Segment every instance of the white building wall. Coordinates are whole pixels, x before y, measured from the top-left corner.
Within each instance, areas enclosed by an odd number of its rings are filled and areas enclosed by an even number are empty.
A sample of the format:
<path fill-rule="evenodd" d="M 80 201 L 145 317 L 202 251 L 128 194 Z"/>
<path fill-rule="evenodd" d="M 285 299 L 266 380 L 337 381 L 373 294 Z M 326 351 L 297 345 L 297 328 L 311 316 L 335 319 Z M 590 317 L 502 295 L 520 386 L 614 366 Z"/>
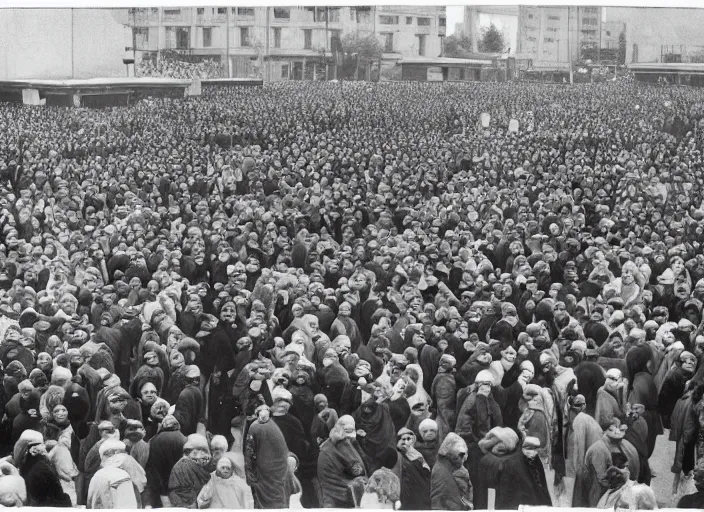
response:
<path fill-rule="evenodd" d="M 0 9 L 0 80 L 34 78 L 57 79 L 125 76 L 125 67 L 122 60 L 125 55 L 125 47 L 131 45 L 130 31 L 120 22 L 121 10 L 103 9 Z"/>

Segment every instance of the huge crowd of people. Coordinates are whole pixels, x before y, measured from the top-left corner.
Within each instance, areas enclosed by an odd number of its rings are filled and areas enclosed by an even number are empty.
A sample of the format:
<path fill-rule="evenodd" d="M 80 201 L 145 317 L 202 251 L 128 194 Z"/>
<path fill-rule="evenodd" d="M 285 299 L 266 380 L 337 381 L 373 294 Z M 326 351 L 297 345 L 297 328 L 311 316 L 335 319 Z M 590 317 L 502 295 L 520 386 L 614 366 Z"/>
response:
<path fill-rule="evenodd" d="M 0 104 L 0 417 L 0 504 L 100 508 L 376 508 L 455 510 L 516 509 L 521 505 L 654 509 L 673 497 L 654 495 L 650 462 L 659 435 L 675 446 L 673 493 L 683 508 L 704 507 L 704 195 L 701 146 L 704 91 L 683 87 L 660 87 L 622 81 L 579 85 L 488 83 L 455 84 L 279 83 L 256 88 L 204 88 L 202 97 L 144 100 L 133 106 L 96 110 Z"/>
<path fill-rule="evenodd" d="M 136 74 L 140 77 L 151 77 L 185 79 L 204 79 L 225 78 L 227 75 L 227 71 L 221 63 L 213 59 L 207 59 L 195 62 L 190 62 L 167 56 L 161 55 L 156 58 L 146 58 L 141 60 L 137 66 Z"/>

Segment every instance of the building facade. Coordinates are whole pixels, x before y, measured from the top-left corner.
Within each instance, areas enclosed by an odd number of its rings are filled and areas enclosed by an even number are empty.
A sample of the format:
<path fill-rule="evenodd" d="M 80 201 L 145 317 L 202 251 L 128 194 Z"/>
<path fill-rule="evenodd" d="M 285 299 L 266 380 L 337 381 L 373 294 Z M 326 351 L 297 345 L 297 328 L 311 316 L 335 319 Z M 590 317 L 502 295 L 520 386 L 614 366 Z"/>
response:
<path fill-rule="evenodd" d="M 704 32 L 701 28 L 704 23 L 704 8 L 663 8 L 607 7 L 606 12 L 606 21 L 619 21 L 626 24 L 625 33 L 626 47 L 625 64 L 640 63 L 697 63 L 704 62 Z"/>
<path fill-rule="evenodd" d="M 81 9 L 77 8 L 49 9 L 19 9 L 5 8 L 0 10 L 0 80 L 33 79 L 82 79 L 102 77 L 126 77 L 126 67 L 122 59 L 126 57 L 125 48 L 129 46 L 130 36 L 129 31 L 125 24 L 127 9 Z"/>
<path fill-rule="evenodd" d="M 138 58 L 165 50 L 177 50 L 195 57 L 216 59 L 226 64 L 229 58 L 229 73 L 231 77 L 249 77 L 258 76 L 270 80 L 335 78 L 336 71 L 332 50 L 334 38 L 357 32 L 363 36 L 373 35 L 378 39 L 384 51 L 382 61 L 393 64 L 405 57 L 438 57 L 442 51 L 442 42 L 446 32 L 445 7 L 402 6 L 304 7 L 209 7 L 137 8 L 129 10 L 128 23 L 133 31 Z"/>
<path fill-rule="evenodd" d="M 572 6 L 520 6 L 518 18 L 517 54 L 523 59 L 531 59 L 534 67 L 556 68 L 569 67 L 571 63 L 596 58 L 599 52 L 600 45 L 602 17 L 602 8 L 591 6 L 584 7 Z"/>

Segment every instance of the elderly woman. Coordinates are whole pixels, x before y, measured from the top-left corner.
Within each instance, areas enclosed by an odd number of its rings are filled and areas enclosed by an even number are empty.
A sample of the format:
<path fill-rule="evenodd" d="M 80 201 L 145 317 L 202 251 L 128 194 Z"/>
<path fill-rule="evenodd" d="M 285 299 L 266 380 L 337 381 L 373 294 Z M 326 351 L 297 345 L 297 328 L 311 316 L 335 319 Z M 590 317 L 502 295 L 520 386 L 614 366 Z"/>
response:
<path fill-rule="evenodd" d="M 430 494 L 431 508 L 435 510 L 472 510 L 472 487 L 467 469 L 464 467 L 468 454 L 467 446 L 463 439 L 451 432 L 446 437 L 438 452 L 438 459 L 432 471 L 431 478 Z"/>
<path fill-rule="evenodd" d="M 356 478 L 366 476 L 367 470 L 357 440 L 357 433 L 355 421 L 351 416 L 342 416 L 330 432 L 330 437 L 321 445 L 318 461 L 318 478 L 320 482 L 322 494 L 322 507 L 327 508 L 355 508 L 355 502 L 352 494 L 351 485 Z"/>
<path fill-rule="evenodd" d="M 210 477 L 206 467 L 210 461 L 210 450 L 206 439 L 198 434 L 190 434 L 183 446 L 183 457 L 174 465 L 170 474 L 168 487 L 169 491 L 169 502 L 175 507 L 194 508 L 197 504 L 197 497 L 204 485 L 209 481 Z"/>
<path fill-rule="evenodd" d="M 13 454 L 13 460 L 27 486 L 27 506 L 58 507 L 72 507 L 71 498 L 63 490 L 60 479 L 47 455 L 43 437 L 39 432 L 32 430 L 27 430 L 22 433 L 14 447 Z"/>
<path fill-rule="evenodd" d="M 215 471 L 211 473 L 210 479 L 203 487 L 197 497 L 197 508 L 202 509 L 225 509 L 242 510 L 255 508 L 251 490 L 243 478 L 237 474 L 237 466 L 234 459 L 228 453 L 218 459 Z"/>
<path fill-rule="evenodd" d="M 415 447 L 416 437 L 412 431 L 403 427 L 397 434 L 397 448 L 401 456 L 400 472 L 401 490 L 400 500 L 402 510 L 427 510 L 431 508 L 430 495 L 431 468 L 420 453 Z"/>

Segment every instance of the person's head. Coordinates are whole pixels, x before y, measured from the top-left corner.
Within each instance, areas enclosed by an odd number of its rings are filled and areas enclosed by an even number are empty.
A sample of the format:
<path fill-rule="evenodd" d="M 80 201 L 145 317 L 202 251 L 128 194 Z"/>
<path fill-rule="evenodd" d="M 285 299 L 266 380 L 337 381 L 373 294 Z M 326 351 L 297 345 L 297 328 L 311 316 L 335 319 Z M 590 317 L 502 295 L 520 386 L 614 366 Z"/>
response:
<path fill-rule="evenodd" d="M 607 428 L 605 432 L 606 436 L 614 443 L 620 443 L 623 439 L 625 435 L 628 428 L 626 424 L 621 423 L 621 422 L 618 418 L 614 418 L 611 422 Z"/>
<path fill-rule="evenodd" d="M 151 382 L 147 381 L 141 386 L 140 391 L 140 397 L 142 402 L 146 405 L 151 407 L 156 401 L 158 397 L 157 390 L 156 386 Z"/>
<path fill-rule="evenodd" d="M 697 359 L 695 355 L 687 351 L 681 353 L 679 358 L 682 370 L 688 374 L 692 374 L 695 372 L 697 364 Z"/>
<path fill-rule="evenodd" d="M 487 397 L 491 394 L 493 386 L 495 385 L 495 380 L 494 373 L 489 370 L 481 370 L 477 375 L 474 382 L 477 394 Z"/>
<path fill-rule="evenodd" d="M 117 455 L 121 454 L 126 453 L 126 444 L 118 439 L 108 439 L 103 442 L 100 446 L 99 451 L 100 459 L 104 462 Z"/>
<path fill-rule="evenodd" d="M 414 448 L 416 441 L 416 437 L 414 433 L 409 428 L 403 427 L 398 431 L 397 436 L 397 447 L 400 452 L 404 453 L 410 449 Z"/>
<path fill-rule="evenodd" d="M 107 397 L 108 401 L 108 407 L 113 414 L 121 414 L 124 410 L 130 399 L 130 395 L 122 388 L 117 386 L 109 392 Z"/>
<path fill-rule="evenodd" d="M 438 451 L 438 456 L 446 459 L 454 469 L 460 469 L 464 464 L 467 459 L 468 453 L 468 449 L 465 441 L 460 436 L 455 433 L 451 432 L 445 438 Z"/>
<path fill-rule="evenodd" d="M 213 459 L 220 459 L 224 455 L 228 448 L 227 440 L 224 436 L 220 435 L 215 435 L 212 439 L 210 443 L 210 447 Z"/>
<path fill-rule="evenodd" d="M 503 360 L 512 365 L 515 361 L 517 356 L 517 352 L 516 351 L 512 346 L 509 346 L 500 352 Z"/>
<path fill-rule="evenodd" d="M 494 455 L 501 456 L 509 454 L 515 451 L 519 441 L 518 436 L 512 429 L 505 427 L 495 427 L 488 432 L 479 442 L 479 446 L 483 453 L 493 453 Z"/>
<path fill-rule="evenodd" d="M 540 363 L 543 373 L 549 374 L 553 374 L 556 370 L 558 365 L 558 361 L 555 355 L 550 349 L 545 349 L 540 355 L 539 359 Z"/>
<path fill-rule="evenodd" d="M 541 448 L 541 443 L 539 438 L 531 436 L 527 436 L 524 440 L 521 448 L 524 456 L 529 459 L 534 459 L 537 457 L 539 449 Z"/>
<path fill-rule="evenodd" d="M 106 420 L 100 422 L 98 426 L 98 431 L 101 439 L 114 439 L 119 440 L 120 436 L 120 432 L 119 431 L 112 422 Z"/>
<path fill-rule="evenodd" d="M 615 368 L 611 368 L 606 373 L 606 379 L 604 385 L 605 389 L 610 392 L 615 393 L 619 388 L 623 387 L 624 383 L 621 371 Z"/>
<path fill-rule="evenodd" d="M 267 423 L 270 419 L 271 413 L 270 408 L 266 405 L 261 405 L 256 408 L 255 412 L 257 419 L 260 423 Z"/>
<path fill-rule="evenodd" d="M 214 453 L 213 458 L 218 458 L 218 461 L 216 465 L 216 475 L 223 479 L 229 479 L 234 475 L 235 471 L 235 464 L 229 457 L 220 455 L 219 457 L 216 457 Z"/>
<path fill-rule="evenodd" d="M 35 388 L 31 381 L 27 379 L 25 379 L 18 384 L 18 389 L 21 399 L 28 400 L 32 392 Z"/>
<path fill-rule="evenodd" d="M 199 434 L 192 434 L 187 437 L 186 442 L 183 447 L 183 455 L 199 465 L 203 466 L 207 465 L 211 458 L 210 451 L 206 438 Z"/>
<path fill-rule="evenodd" d="M 68 421 L 68 411 L 66 407 L 62 404 L 58 404 L 54 406 L 52 412 L 51 410 L 51 415 L 55 422 L 60 425 L 65 425 Z"/>
<path fill-rule="evenodd" d="M 197 386 L 200 384 L 201 374 L 199 367 L 195 365 L 191 365 L 186 367 L 184 379 L 188 386 L 189 385 Z"/>
<path fill-rule="evenodd" d="M 426 418 L 419 424 L 418 429 L 421 439 L 425 442 L 432 442 L 436 440 L 438 436 L 438 431 L 439 429 L 436 421 L 430 418 Z"/>
<path fill-rule="evenodd" d="M 318 394 L 314 396 L 314 402 L 315 408 L 317 412 L 320 412 L 324 410 L 328 407 L 328 402 L 327 397 L 323 394 Z"/>
<path fill-rule="evenodd" d="M 336 426 L 345 437 L 353 440 L 356 439 L 356 425 L 355 421 L 353 417 L 348 415 L 344 415 L 338 419 Z"/>
<path fill-rule="evenodd" d="M 520 373 L 518 379 L 524 386 L 530 383 L 534 377 L 535 373 L 534 366 L 531 361 L 525 360 L 520 365 Z"/>

